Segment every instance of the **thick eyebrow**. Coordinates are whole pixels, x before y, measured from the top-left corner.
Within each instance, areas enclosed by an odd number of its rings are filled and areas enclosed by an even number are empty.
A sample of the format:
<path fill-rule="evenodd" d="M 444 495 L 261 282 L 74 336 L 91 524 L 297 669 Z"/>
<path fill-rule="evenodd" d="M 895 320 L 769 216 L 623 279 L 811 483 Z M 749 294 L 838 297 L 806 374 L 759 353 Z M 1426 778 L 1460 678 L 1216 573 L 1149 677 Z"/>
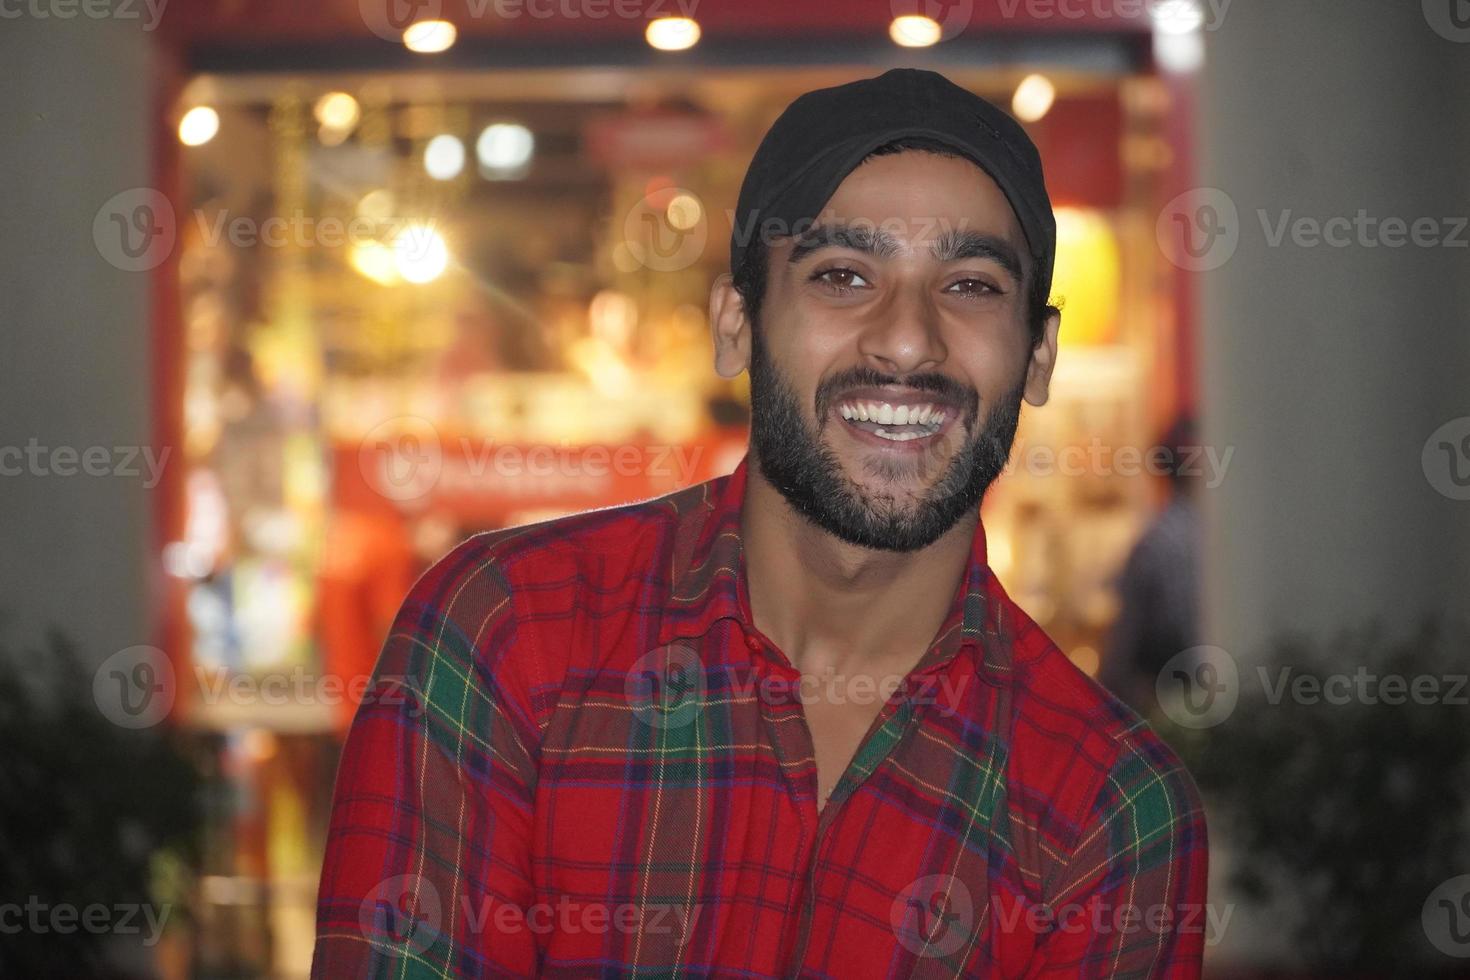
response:
<path fill-rule="evenodd" d="M 861 224 L 826 224 L 815 226 L 799 236 L 788 257 L 788 264 L 795 264 L 816 251 L 830 247 L 848 248 L 884 259 L 890 258 L 902 251 L 899 242 L 885 230 Z M 1013 246 L 1006 239 L 973 231 L 950 230 L 945 232 L 931 247 L 931 255 L 938 262 L 949 262 L 969 258 L 985 258 L 996 262 L 1018 282 L 1022 279 L 1021 259 Z"/>
<path fill-rule="evenodd" d="M 984 258 L 994 261 L 1007 271 L 1015 281 L 1020 282 L 1023 277 L 1021 259 L 1014 247 L 1007 241 L 996 236 L 970 231 L 947 231 L 931 249 L 931 253 L 937 261 L 947 262 L 970 258 Z"/>
<path fill-rule="evenodd" d="M 788 258 L 788 264 L 795 264 L 814 252 L 827 247 L 841 247 L 874 255 L 880 258 L 889 258 L 897 254 L 901 249 L 896 239 L 886 231 L 859 224 L 818 224 L 797 237 L 796 242 Z"/>

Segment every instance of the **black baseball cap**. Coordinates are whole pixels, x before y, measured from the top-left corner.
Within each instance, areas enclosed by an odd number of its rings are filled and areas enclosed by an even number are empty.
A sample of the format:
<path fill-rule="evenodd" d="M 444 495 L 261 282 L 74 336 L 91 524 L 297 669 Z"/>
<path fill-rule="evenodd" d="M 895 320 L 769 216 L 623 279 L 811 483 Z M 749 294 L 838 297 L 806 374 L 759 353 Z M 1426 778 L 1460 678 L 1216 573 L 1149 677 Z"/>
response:
<path fill-rule="evenodd" d="M 787 107 L 764 136 L 748 168 L 739 193 L 730 248 L 731 274 L 739 268 L 748 246 L 763 226 L 783 229 L 789 235 L 799 222 L 813 222 L 849 173 L 877 147 L 901 137 L 926 137 L 948 146 L 983 169 L 1001 189 L 1017 217 L 1035 261 L 1043 296 L 1049 298 L 1055 251 L 1055 220 L 1045 184 L 1039 152 L 1020 124 L 1000 108 L 931 70 L 895 67 L 881 75 L 802 94 Z"/>

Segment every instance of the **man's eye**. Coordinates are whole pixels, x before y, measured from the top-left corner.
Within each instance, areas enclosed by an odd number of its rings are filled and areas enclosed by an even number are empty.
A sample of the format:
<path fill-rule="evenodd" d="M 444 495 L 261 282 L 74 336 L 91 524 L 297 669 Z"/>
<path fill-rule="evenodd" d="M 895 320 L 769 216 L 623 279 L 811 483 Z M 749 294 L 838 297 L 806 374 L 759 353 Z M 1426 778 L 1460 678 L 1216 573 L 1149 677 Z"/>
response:
<path fill-rule="evenodd" d="M 1000 294 L 1000 290 L 990 283 L 980 279 L 966 278 L 951 284 L 947 291 L 954 291 L 964 294 L 973 295 Z"/>
<path fill-rule="evenodd" d="M 811 278 L 815 281 L 820 281 L 831 287 L 838 292 L 842 292 L 868 285 L 867 281 L 853 269 L 838 267 L 816 272 Z"/>

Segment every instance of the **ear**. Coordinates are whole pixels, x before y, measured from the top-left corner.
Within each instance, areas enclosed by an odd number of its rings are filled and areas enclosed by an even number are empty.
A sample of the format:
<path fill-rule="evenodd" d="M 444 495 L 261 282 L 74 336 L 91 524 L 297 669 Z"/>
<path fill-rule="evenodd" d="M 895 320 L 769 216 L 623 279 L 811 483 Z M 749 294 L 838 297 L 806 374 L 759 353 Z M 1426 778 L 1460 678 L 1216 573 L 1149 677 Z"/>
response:
<path fill-rule="evenodd" d="M 709 313 L 710 326 L 714 347 L 714 363 L 717 373 L 728 380 L 737 376 L 749 366 L 751 354 L 750 321 L 746 313 L 743 300 L 733 286 L 733 277 L 727 272 L 716 277 L 711 289 Z"/>
<path fill-rule="evenodd" d="M 1056 363 L 1058 336 L 1061 316 L 1059 312 L 1053 312 L 1046 318 L 1041 341 L 1034 349 L 1027 370 L 1024 391 L 1025 399 L 1030 405 L 1040 407 L 1048 401 L 1050 381 Z"/>

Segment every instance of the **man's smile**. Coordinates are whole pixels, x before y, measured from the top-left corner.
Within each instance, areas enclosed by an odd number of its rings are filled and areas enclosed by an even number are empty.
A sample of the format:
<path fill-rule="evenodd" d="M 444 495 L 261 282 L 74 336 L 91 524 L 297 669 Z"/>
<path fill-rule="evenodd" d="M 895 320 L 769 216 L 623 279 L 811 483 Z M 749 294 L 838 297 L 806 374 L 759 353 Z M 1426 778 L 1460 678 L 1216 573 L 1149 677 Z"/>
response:
<path fill-rule="evenodd" d="M 842 422 L 842 427 L 861 443 L 899 451 L 916 451 L 936 444 L 940 436 L 952 426 L 958 413 L 957 406 L 932 392 L 887 390 L 880 388 L 855 390 L 832 402 L 831 413 Z"/>

